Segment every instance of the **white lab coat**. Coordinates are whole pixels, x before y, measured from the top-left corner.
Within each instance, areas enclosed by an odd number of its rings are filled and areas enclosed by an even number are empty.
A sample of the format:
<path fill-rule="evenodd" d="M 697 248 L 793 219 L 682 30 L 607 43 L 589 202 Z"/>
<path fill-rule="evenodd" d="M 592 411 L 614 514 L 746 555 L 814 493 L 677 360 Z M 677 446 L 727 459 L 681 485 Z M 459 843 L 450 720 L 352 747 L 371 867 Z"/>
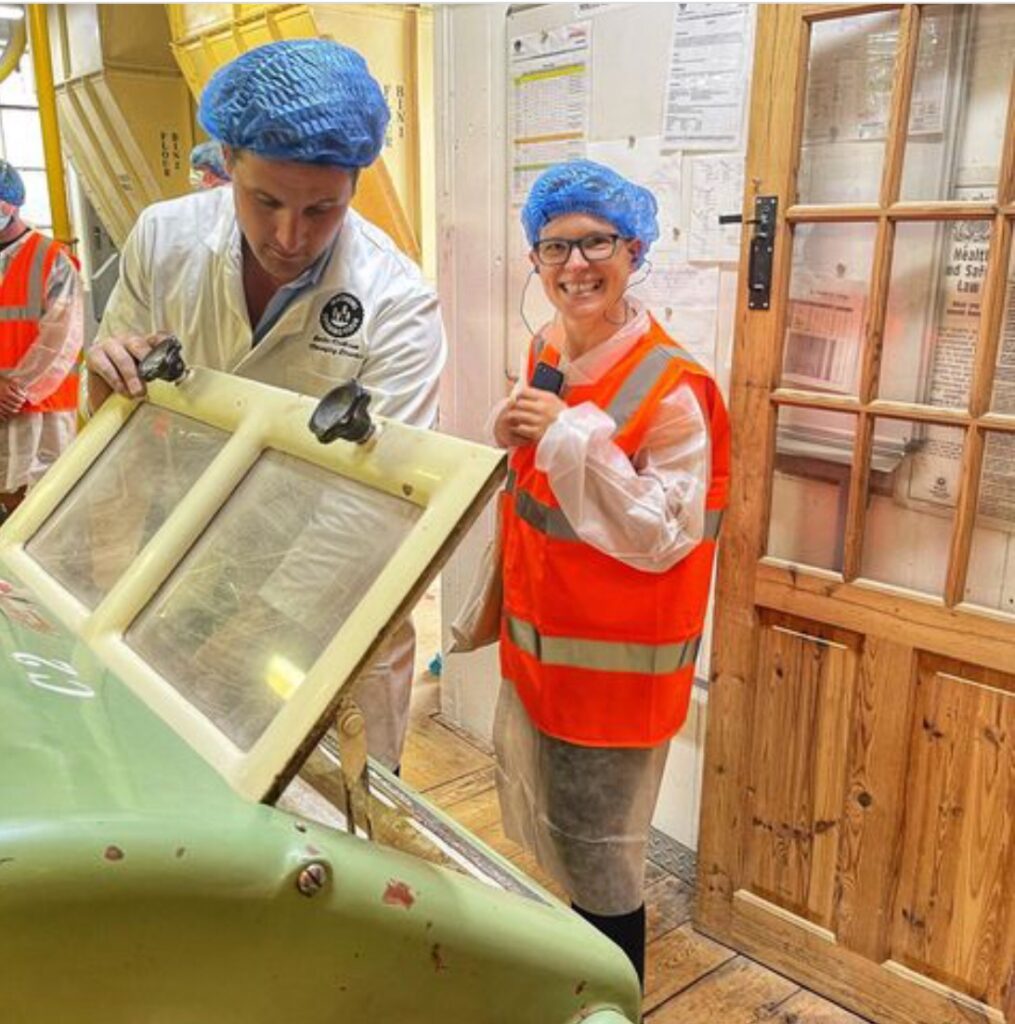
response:
<path fill-rule="evenodd" d="M 240 238 L 231 187 L 221 187 L 153 205 L 143 212 L 121 251 L 120 278 L 106 307 L 98 337 L 145 335 L 163 331 L 178 335 L 187 363 L 223 370 L 318 398 L 340 382 L 355 377 L 372 394 L 371 412 L 421 427 L 431 427 L 436 421 L 439 379 L 447 350 L 436 296 L 413 263 L 401 253 L 386 234 L 350 209 L 318 282 L 297 294 L 255 348 L 244 296 Z M 390 767 L 399 762 L 407 723 L 414 650 L 412 623 L 406 622 L 380 651 L 374 663 L 354 685 L 354 694 L 365 711 L 370 752 Z"/>
<path fill-rule="evenodd" d="M 255 348 L 246 306 L 242 278 L 240 235 L 234 212 L 232 188 L 227 186 L 152 205 L 141 214 L 121 253 L 120 276 L 103 316 L 98 338 L 169 331 L 180 337 L 186 362 L 232 373 L 319 398 L 337 383 L 355 377 L 373 396 L 371 412 L 427 428 L 435 423 L 439 377 L 445 360 L 445 343 L 436 294 L 425 283 L 417 267 L 400 252 L 388 236 L 350 209 L 318 284 L 298 295 Z M 351 295 L 362 308 L 362 321 L 356 330 L 329 331 L 324 324 L 328 302 Z"/>

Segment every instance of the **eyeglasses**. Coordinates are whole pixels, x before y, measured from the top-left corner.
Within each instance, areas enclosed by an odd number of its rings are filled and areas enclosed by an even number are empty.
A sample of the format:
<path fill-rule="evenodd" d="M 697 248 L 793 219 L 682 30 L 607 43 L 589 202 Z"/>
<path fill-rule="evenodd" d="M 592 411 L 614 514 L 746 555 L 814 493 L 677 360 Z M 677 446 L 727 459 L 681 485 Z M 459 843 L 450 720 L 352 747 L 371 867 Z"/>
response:
<path fill-rule="evenodd" d="M 573 249 L 577 247 L 587 262 L 595 262 L 609 260 L 615 253 L 621 236 L 617 234 L 593 233 L 577 239 L 553 238 L 542 239 L 535 244 L 534 249 L 537 259 L 542 265 L 557 266 L 565 264 L 570 258 Z"/>

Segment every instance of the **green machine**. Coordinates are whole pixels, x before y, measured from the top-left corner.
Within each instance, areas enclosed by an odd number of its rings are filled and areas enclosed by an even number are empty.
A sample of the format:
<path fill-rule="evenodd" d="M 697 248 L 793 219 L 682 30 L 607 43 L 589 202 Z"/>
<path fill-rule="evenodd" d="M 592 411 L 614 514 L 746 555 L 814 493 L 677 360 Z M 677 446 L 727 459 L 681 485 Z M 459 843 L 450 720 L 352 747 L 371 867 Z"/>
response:
<path fill-rule="evenodd" d="M 408 611 L 498 485 L 504 471 L 502 454 L 461 440 L 369 418 L 368 399 L 354 384 L 320 401 L 202 369 L 184 370 L 171 346 L 143 369 L 152 381 L 146 402 L 111 398 L 0 532 L 0 1021 L 4 1024 L 254 1024 L 280 1021 L 433 1024 L 621 1024 L 640 1021 L 639 984 L 623 953 L 551 896 L 366 756 L 362 717 L 349 696 L 349 683 Z"/>

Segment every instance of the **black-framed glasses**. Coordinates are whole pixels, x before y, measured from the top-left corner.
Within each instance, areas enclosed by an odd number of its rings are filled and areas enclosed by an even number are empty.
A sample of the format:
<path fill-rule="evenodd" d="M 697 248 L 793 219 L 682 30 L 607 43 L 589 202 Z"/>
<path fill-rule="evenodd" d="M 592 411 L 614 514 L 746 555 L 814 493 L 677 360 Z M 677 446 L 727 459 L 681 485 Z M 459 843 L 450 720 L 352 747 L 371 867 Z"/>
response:
<path fill-rule="evenodd" d="M 589 234 L 577 239 L 547 238 L 539 240 L 533 248 L 537 259 L 542 265 L 556 266 L 565 264 L 569 259 L 574 248 L 578 248 L 584 258 L 589 262 L 606 261 L 614 255 L 621 237 L 619 234 L 598 232 Z"/>

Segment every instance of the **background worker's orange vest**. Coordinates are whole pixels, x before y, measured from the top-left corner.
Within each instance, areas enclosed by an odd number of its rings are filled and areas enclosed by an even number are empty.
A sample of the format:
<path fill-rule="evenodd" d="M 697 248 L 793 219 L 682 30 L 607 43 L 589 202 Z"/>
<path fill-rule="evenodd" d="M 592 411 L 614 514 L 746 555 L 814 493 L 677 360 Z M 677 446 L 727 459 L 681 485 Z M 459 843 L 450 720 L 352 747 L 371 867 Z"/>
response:
<path fill-rule="evenodd" d="M 512 451 L 507 487 L 501 498 L 504 570 L 504 612 L 501 630 L 502 677 L 514 685 L 535 726 L 547 734 L 578 745 L 646 748 L 668 739 L 681 727 L 686 715 L 711 581 L 716 537 L 729 492 L 729 426 L 723 399 L 712 377 L 651 320 L 650 330 L 594 385 L 569 387 L 563 397 L 569 406 L 591 401 L 614 417 L 618 429 L 612 440 L 631 458 L 637 453 L 661 400 L 684 381 L 693 389 L 709 428 L 711 461 L 704 540 L 665 573 L 651 573 L 630 567 L 578 539 L 555 498 L 545 474 L 536 469 L 534 443 Z M 537 359 L 556 366 L 559 350 L 537 338 L 529 352 L 529 379 Z"/>
<path fill-rule="evenodd" d="M 61 251 L 73 259 L 63 245 L 32 230 L 16 252 L 0 284 L 0 372 L 15 368 L 37 339 L 45 305 L 45 299 L 50 273 Z M 78 375 L 75 367 L 51 394 L 37 404 L 26 402 L 20 412 L 41 412 L 75 410 L 78 403 Z"/>

